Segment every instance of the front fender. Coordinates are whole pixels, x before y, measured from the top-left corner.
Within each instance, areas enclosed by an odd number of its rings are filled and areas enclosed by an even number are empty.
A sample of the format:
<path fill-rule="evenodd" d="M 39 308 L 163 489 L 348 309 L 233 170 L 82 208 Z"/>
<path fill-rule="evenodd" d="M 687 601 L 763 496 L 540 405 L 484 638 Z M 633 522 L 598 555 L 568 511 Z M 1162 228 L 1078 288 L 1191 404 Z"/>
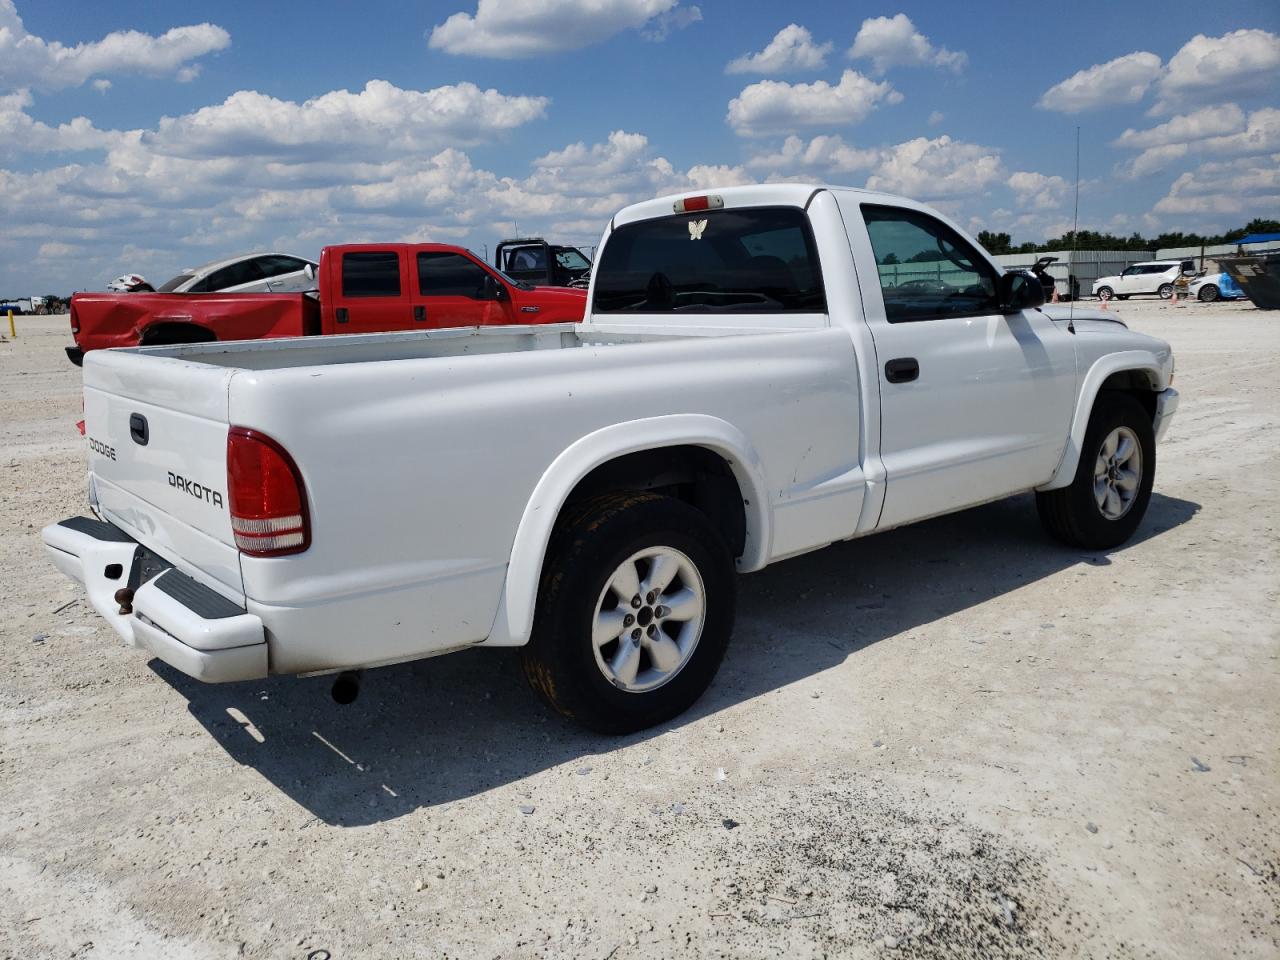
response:
<path fill-rule="evenodd" d="M 1094 362 L 1083 379 L 1078 393 L 1069 436 L 1060 464 L 1052 478 L 1037 490 L 1046 491 L 1066 487 L 1073 481 L 1079 461 L 1085 434 L 1098 392 L 1108 377 L 1118 372 L 1139 371 L 1148 375 L 1156 392 L 1165 389 L 1168 385 L 1161 360 L 1154 352 L 1143 350 L 1130 350 L 1105 355 Z"/>
<path fill-rule="evenodd" d="M 760 460 L 746 436 L 730 423 L 715 417 L 697 414 L 677 414 L 611 425 L 581 438 L 559 455 L 544 473 L 525 508 L 516 533 L 497 615 L 486 646 L 518 646 L 526 643 L 531 634 L 543 562 L 554 526 L 564 505 L 577 484 L 597 467 L 627 454 L 666 447 L 697 446 L 715 451 L 727 461 L 742 491 L 746 515 L 746 542 L 737 569 L 745 571 L 760 569 L 768 562 L 772 532 L 772 517 Z"/>

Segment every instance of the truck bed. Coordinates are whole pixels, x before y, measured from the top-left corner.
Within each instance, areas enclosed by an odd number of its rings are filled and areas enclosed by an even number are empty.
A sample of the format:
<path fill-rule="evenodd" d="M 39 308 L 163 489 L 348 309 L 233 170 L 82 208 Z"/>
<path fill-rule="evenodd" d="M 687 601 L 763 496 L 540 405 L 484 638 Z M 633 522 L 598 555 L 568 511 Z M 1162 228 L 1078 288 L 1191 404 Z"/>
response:
<path fill-rule="evenodd" d="M 535 351 L 678 339 L 682 334 L 645 334 L 595 330 L 580 324 L 567 323 L 506 327 L 474 327 L 326 337 L 322 339 L 283 339 L 271 341 L 224 342 L 144 348 L 148 354 L 233 369 L 264 371 L 293 368 Z"/>

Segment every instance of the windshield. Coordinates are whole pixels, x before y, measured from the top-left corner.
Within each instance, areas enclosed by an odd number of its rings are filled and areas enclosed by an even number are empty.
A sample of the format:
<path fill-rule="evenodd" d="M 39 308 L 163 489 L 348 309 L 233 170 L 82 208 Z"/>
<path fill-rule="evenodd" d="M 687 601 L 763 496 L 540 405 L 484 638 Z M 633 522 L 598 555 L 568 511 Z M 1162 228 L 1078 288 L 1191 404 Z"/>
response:
<path fill-rule="evenodd" d="M 159 287 L 157 292 L 171 292 L 181 285 L 192 279 L 194 274 L 188 273 L 177 275 Z"/>
<path fill-rule="evenodd" d="M 590 268 L 590 263 L 578 250 L 571 248 L 558 248 L 555 253 L 556 260 L 562 268 L 570 270 L 586 270 Z"/>
<path fill-rule="evenodd" d="M 804 211 L 793 207 L 764 207 L 698 212 L 623 225 L 612 233 L 596 266 L 594 309 L 599 312 L 687 313 L 742 312 L 750 313 L 825 312 L 825 298 L 815 245 Z"/>
<path fill-rule="evenodd" d="M 526 281 L 515 279 L 497 267 L 490 267 L 486 266 L 508 283 L 522 290 L 528 291 L 534 289 L 534 285 Z"/>

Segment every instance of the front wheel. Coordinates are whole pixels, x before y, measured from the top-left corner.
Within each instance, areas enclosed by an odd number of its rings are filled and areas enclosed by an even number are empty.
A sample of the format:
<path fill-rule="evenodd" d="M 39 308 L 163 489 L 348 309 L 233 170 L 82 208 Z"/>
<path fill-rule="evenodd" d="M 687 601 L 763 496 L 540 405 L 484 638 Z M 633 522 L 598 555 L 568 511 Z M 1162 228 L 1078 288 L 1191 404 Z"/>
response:
<path fill-rule="evenodd" d="M 1048 532 L 1068 544 L 1086 549 L 1108 549 L 1126 542 L 1135 532 L 1147 509 L 1154 479 L 1156 455 L 1152 423 L 1149 414 L 1132 395 L 1116 392 L 1099 393 L 1084 439 L 1080 459 L 1073 481 L 1068 487 L 1036 494 L 1037 511 Z"/>
<path fill-rule="evenodd" d="M 1218 300 L 1220 296 L 1219 288 L 1213 284 L 1206 284 L 1198 291 L 1198 300 L 1202 302 L 1213 302 Z"/>
<path fill-rule="evenodd" d="M 531 685 L 553 709 L 600 733 L 623 734 L 646 728 L 675 717 L 691 706 L 710 684 L 720 664 L 734 624 L 735 572 L 729 551 L 706 515 L 680 500 L 643 492 L 604 495 L 574 508 L 558 525 L 544 565 L 532 638 L 524 650 L 524 670 Z"/>
<path fill-rule="evenodd" d="M 1166 300 L 1170 299 L 1173 295 L 1175 289 L 1173 283 L 1166 283 L 1159 286 L 1157 292 L 1160 298 Z"/>
<path fill-rule="evenodd" d="M 1108 286 L 1104 286 L 1099 288 L 1096 294 L 1099 299 L 1104 300 L 1108 300 L 1114 298 L 1114 289 Z"/>

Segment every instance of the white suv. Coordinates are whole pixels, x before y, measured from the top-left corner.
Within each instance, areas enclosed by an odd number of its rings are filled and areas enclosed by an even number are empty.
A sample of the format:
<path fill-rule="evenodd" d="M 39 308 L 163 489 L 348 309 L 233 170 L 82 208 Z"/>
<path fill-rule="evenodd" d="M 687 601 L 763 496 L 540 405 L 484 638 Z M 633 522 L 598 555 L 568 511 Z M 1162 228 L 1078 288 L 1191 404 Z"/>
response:
<path fill-rule="evenodd" d="M 1105 299 L 1115 298 L 1123 300 L 1133 295 L 1144 294 L 1155 294 L 1165 300 L 1173 296 L 1175 282 L 1182 273 L 1194 273 L 1194 260 L 1168 260 L 1137 263 L 1125 268 L 1120 275 L 1100 278 L 1093 283 L 1093 295 Z"/>

